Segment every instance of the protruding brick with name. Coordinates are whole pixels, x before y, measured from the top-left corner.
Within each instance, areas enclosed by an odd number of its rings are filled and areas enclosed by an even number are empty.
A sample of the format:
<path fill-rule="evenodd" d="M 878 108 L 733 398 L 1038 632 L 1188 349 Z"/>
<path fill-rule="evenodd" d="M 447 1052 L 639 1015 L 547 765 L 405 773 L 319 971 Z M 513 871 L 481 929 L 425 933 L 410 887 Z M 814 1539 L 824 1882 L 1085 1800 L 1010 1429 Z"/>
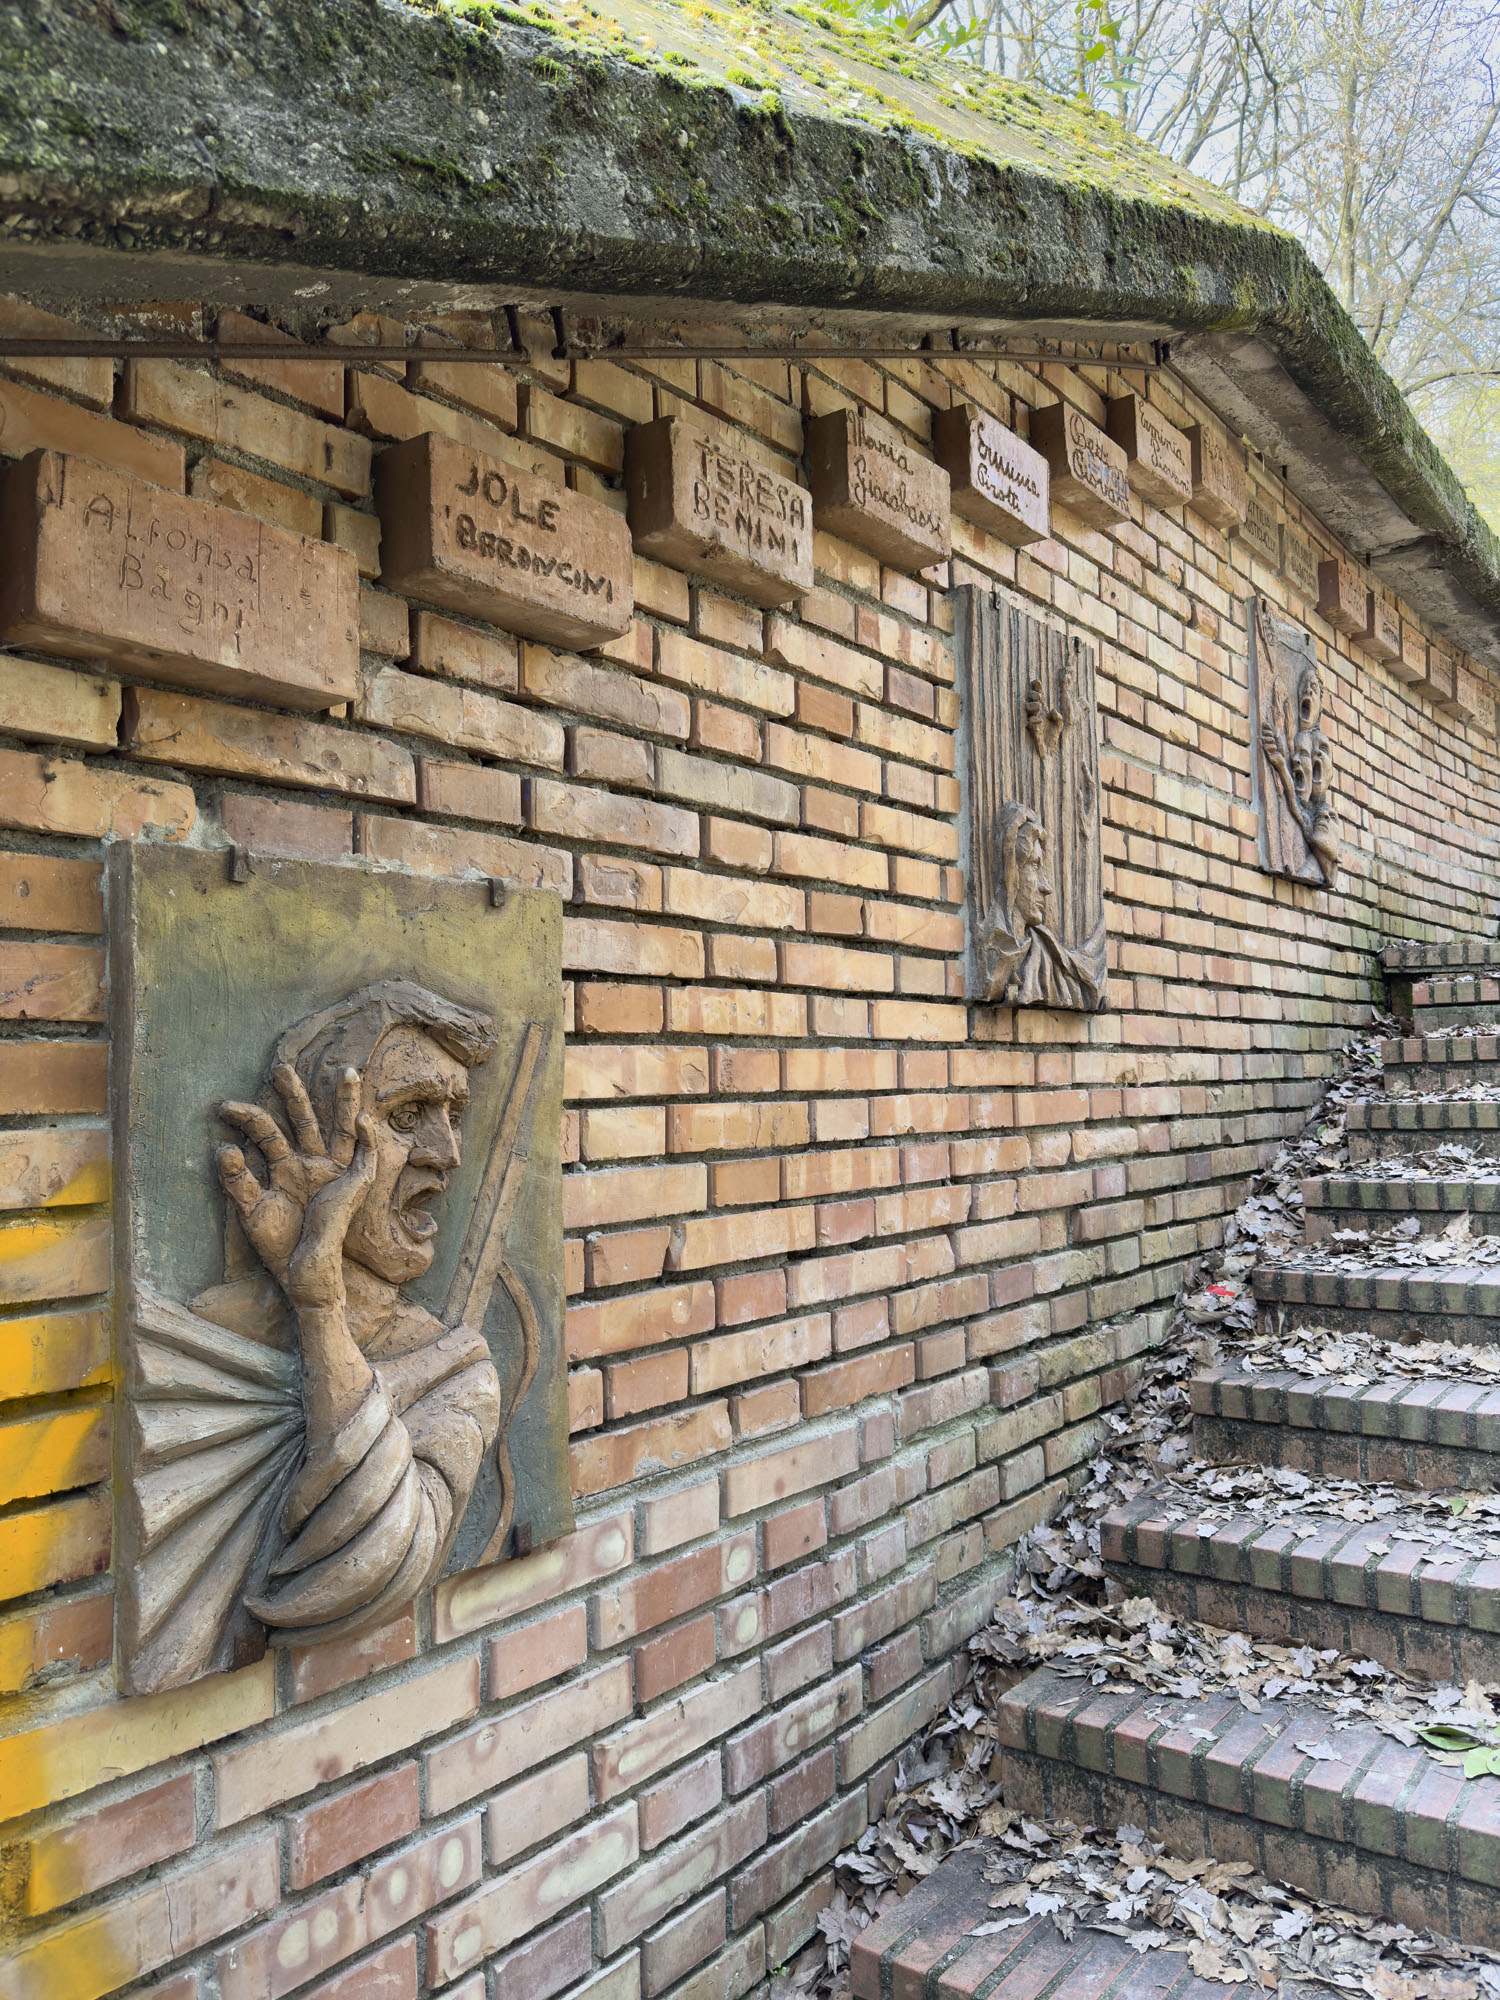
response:
<path fill-rule="evenodd" d="M 1318 612 L 1338 631 L 1351 636 L 1360 636 L 1364 633 L 1367 611 L 1367 591 L 1359 572 L 1350 564 L 1336 558 L 1321 560 L 1318 565 Z"/>
<path fill-rule="evenodd" d="M 952 509 L 1011 546 L 1024 546 L 1048 537 L 1050 530 L 1050 469 L 1046 458 L 990 415 L 971 404 L 961 404 L 934 414 L 933 433 L 938 462 L 950 476 Z"/>
<path fill-rule="evenodd" d="M 1363 649 L 1374 658 L 1389 664 L 1400 659 L 1402 650 L 1401 621 L 1396 606 L 1374 589 L 1366 591 L 1366 614 L 1364 631 L 1359 637 Z"/>
<path fill-rule="evenodd" d="M 1282 572 L 1293 594 L 1315 605 L 1320 597 L 1319 569 L 1321 556 L 1307 537 L 1289 523 L 1284 526 L 1282 541 Z"/>
<path fill-rule="evenodd" d="M 1053 499 L 1090 525 L 1106 527 L 1129 517 L 1129 489 L 1125 451 L 1071 405 L 1060 403 L 1032 412 L 1031 441 L 1049 461 Z"/>
<path fill-rule="evenodd" d="M 631 534 L 638 554 L 713 579 L 765 606 L 784 605 L 805 596 L 813 586 L 812 495 L 804 488 L 674 416 L 632 427 L 625 439 L 625 472 Z"/>
<path fill-rule="evenodd" d="M 71 657 L 103 659 L 194 690 L 263 698 L 291 708 L 325 709 L 355 694 L 358 670 L 358 576 L 355 558 L 343 550 L 63 454 L 39 450 L 6 473 L 0 515 L 6 560 L 0 591 L 0 639 Z"/>
<path fill-rule="evenodd" d="M 572 648 L 593 648 L 625 632 L 634 614 L 630 534 L 622 518 L 605 504 L 429 431 L 389 449 L 376 464 L 376 499 L 382 522 L 382 581 L 389 589 L 427 603 L 470 614 L 525 636 Z"/>
<path fill-rule="evenodd" d="M 1193 488 L 1192 505 L 1202 518 L 1226 532 L 1232 532 L 1245 517 L 1247 496 L 1245 466 L 1238 448 L 1215 424 L 1201 423 L 1188 426 L 1185 433 L 1190 447 Z"/>
<path fill-rule="evenodd" d="M 1281 522 L 1277 503 L 1269 489 L 1250 479 L 1246 486 L 1244 519 L 1234 530 L 1239 540 L 1255 555 L 1271 569 L 1279 569 L 1281 561 Z"/>
<path fill-rule="evenodd" d="M 1143 398 L 1129 394 L 1110 399 L 1107 408 L 1107 430 L 1110 438 L 1126 452 L 1128 484 L 1158 505 L 1169 507 L 1185 505 L 1193 496 L 1190 446 L 1186 435 Z"/>
<path fill-rule="evenodd" d="M 948 472 L 924 456 L 892 425 L 861 407 L 816 417 L 807 426 L 807 450 L 816 524 L 898 568 L 920 570 L 951 554 L 951 492 Z"/>

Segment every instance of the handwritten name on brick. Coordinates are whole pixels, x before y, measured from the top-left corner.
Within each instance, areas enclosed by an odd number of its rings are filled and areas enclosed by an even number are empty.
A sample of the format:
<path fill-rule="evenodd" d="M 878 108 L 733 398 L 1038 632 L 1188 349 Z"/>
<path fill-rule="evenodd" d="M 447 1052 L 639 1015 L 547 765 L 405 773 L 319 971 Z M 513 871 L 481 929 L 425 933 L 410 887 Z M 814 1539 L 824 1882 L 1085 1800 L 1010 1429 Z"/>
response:
<path fill-rule="evenodd" d="M 474 616 L 534 639 L 572 648 L 597 647 L 627 630 L 634 612 L 630 536 L 623 520 L 608 506 L 429 431 L 392 447 L 376 463 L 376 500 L 382 523 L 382 583 L 399 594 Z"/>
<path fill-rule="evenodd" d="M 1192 505 L 1202 518 L 1226 532 L 1232 532 L 1244 518 L 1246 507 L 1246 471 L 1240 452 L 1216 424 L 1202 423 L 1188 426 L 1185 433 L 1190 445 L 1193 488 Z"/>
<path fill-rule="evenodd" d="M 1372 590 L 1367 592 L 1366 621 L 1360 644 L 1375 658 L 1388 663 L 1401 659 L 1402 651 L 1402 631 L 1400 617 L 1395 605 L 1378 592 Z"/>
<path fill-rule="evenodd" d="M 1246 484 L 1244 520 L 1234 528 L 1238 538 L 1247 548 L 1270 568 L 1279 570 L 1281 559 L 1281 526 L 1277 504 L 1270 491 L 1252 479 Z"/>
<path fill-rule="evenodd" d="M 1126 453 L 1128 484 L 1159 505 L 1169 507 L 1185 505 L 1192 497 L 1191 452 L 1186 435 L 1144 399 L 1129 394 L 1110 399 L 1107 408 L 1107 433 Z"/>
<path fill-rule="evenodd" d="M 892 425 L 861 407 L 829 413 L 807 424 L 807 451 L 816 523 L 897 568 L 918 570 L 946 559 L 951 552 L 951 498 L 948 472 L 924 456 Z"/>
<path fill-rule="evenodd" d="M 666 417 L 633 427 L 626 437 L 625 472 L 630 526 L 636 552 L 675 567 L 712 577 L 764 606 L 786 605 L 813 588 L 812 497 L 808 490 L 675 417 Z"/>
<path fill-rule="evenodd" d="M 1060 402 L 1032 413 L 1031 440 L 1047 459 L 1051 470 L 1052 497 L 1089 525 L 1106 527 L 1129 517 L 1129 490 L 1125 451 L 1074 407 Z"/>
<path fill-rule="evenodd" d="M 1349 636 L 1363 636 L 1367 611 L 1367 590 L 1358 571 L 1339 558 L 1322 560 L 1318 565 L 1318 612 L 1337 630 Z"/>
<path fill-rule="evenodd" d="M 1315 604 L 1320 594 L 1319 554 L 1306 536 L 1288 524 L 1283 529 L 1282 559 L 1283 575 L 1294 593 Z"/>
<path fill-rule="evenodd" d="M 101 658 L 198 691 L 263 697 L 284 706 L 322 709 L 354 695 L 358 671 L 358 575 L 354 558 L 343 550 L 63 454 L 40 450 L 5 474 L 0 515 L 8 562 L 0 588 L 0 638 L 75 657 Z"/>
<path fill-rule="evenodd" d="M 950 476 L 952 509 L 1012 546 L 1026 546 L 1050 534 L 1050 469 L 1044 457 L 989 414 L 969 403 L 934 413 L 934 443 L 939 463 Z"/>

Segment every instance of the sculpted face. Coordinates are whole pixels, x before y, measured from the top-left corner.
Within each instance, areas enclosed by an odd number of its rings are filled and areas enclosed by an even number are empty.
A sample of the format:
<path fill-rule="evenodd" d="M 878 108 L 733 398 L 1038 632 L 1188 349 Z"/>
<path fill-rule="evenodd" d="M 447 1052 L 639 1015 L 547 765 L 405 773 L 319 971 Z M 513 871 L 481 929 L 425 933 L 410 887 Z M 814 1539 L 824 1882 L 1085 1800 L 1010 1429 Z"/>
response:
<path fill-rule="evenodd" d="M 1018 926 L 1026 928 L 1046 924 L 1052 888 L 1047 876 L 1045 834 L 1039 827 L 1027 826 L 1020 834 L 1013 916 Z"/>
<path fill-rule="evenodd" d="M 371 1117 L 375 1127 L 377 1164 L 374 1182 L 344 1241 L 344 1254 L 390 1283 L 403 1284 L 423 1275 L 433 1260 L 438 1223 L 425 1205 L 446 1191 L 449 1177 L 461 1160 L 459 1129 L 470 1093 L 467 1069 L 416 1028 L 394 1028 L 381 1039 L 364 1071 L 360 1109 Z"/>

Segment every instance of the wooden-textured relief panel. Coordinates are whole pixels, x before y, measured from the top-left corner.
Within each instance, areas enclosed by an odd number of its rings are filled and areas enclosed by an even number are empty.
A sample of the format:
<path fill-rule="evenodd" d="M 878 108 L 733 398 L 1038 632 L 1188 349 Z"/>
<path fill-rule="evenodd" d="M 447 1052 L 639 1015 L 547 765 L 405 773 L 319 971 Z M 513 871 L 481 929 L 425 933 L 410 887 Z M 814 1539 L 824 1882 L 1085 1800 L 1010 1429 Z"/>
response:
<path fill-rule="evenodd" d="M 111 856 L 117 1216 L 117 1341 L 123 1387 L 118 1473 L 119 1666 L 129 1689 L 148 1693 L 259 1657 L 268 1641 L 307 1645 L 385 1621 L 442 1575 L 539 1545 L 570 1529 L 561 1249 L 561 910 L 554 897 L 515 890 L 494 908 L 488 886 L 267 859 L 124 845 Z"/>
<path fill-rule="evenodd" d="M 1105 1005 L 1107 978 L 1094 654 L 1089 648 L 982 590 L 963 590 L 959 613 L 965 683 L 961 746 L 969 917 L 968 993 L 976 1002 L 1095 1011 Z"/>
<path fill-rule="evenodd" d="M 1259 820 L 1260 863 L 1269 872 L 1319 886 L 1335 886 L 1341 833 L 1331 797 L 1332 764 L 1322 725 L 1322 684 L 1312 634 L 1281 615 L 1269 601 L 1258 597 L 1247 600 L 1254 798 Z"/>

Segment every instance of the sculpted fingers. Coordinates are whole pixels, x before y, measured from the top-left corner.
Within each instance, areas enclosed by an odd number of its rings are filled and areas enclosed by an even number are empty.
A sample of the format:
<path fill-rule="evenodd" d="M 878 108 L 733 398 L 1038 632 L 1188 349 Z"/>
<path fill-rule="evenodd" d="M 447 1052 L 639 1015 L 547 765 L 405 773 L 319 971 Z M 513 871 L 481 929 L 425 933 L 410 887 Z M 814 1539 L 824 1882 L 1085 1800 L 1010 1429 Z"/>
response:
<path fill-rule="evenodd" d="M 217 1149 L 215 1157 L 221 1184 L 225 1193 L 242 1218 L 250 1217 L 265 1192 L 247 1165 L 240 1147 L 225 1144 Z"/>
<path fill-rule="evenodd" d="M 271 1115 L 259 1106 L 232 1101 L 220 1104 L 219 1115 L 223 1120 L 239 1127 L 261 1151 L 268 1165 L 274 1167 L 287 1158 L 291 1150 L 288 1139 Z"/>
<path fill-rule="evenodd" d="M 320 1157 L 325 1151 L 324 1140 L 305 1088 L 300 1078 L 290 1065 L 284 1063 L 276 1066 L 272 1073 L 272 1082 L 280 1097 L 297 1143 L 304 1153 Z"/>
<path fill-rule="evenodd" d="M 338 1085 L 333 1114 L 331 1140 L 329 1150 L 331 1158 L 341 1166 L 348 1166 L 354 1156 L 356 1128 L 361 1086 L 360 1074 L 351 1066 L 344 1070 Z"/>

